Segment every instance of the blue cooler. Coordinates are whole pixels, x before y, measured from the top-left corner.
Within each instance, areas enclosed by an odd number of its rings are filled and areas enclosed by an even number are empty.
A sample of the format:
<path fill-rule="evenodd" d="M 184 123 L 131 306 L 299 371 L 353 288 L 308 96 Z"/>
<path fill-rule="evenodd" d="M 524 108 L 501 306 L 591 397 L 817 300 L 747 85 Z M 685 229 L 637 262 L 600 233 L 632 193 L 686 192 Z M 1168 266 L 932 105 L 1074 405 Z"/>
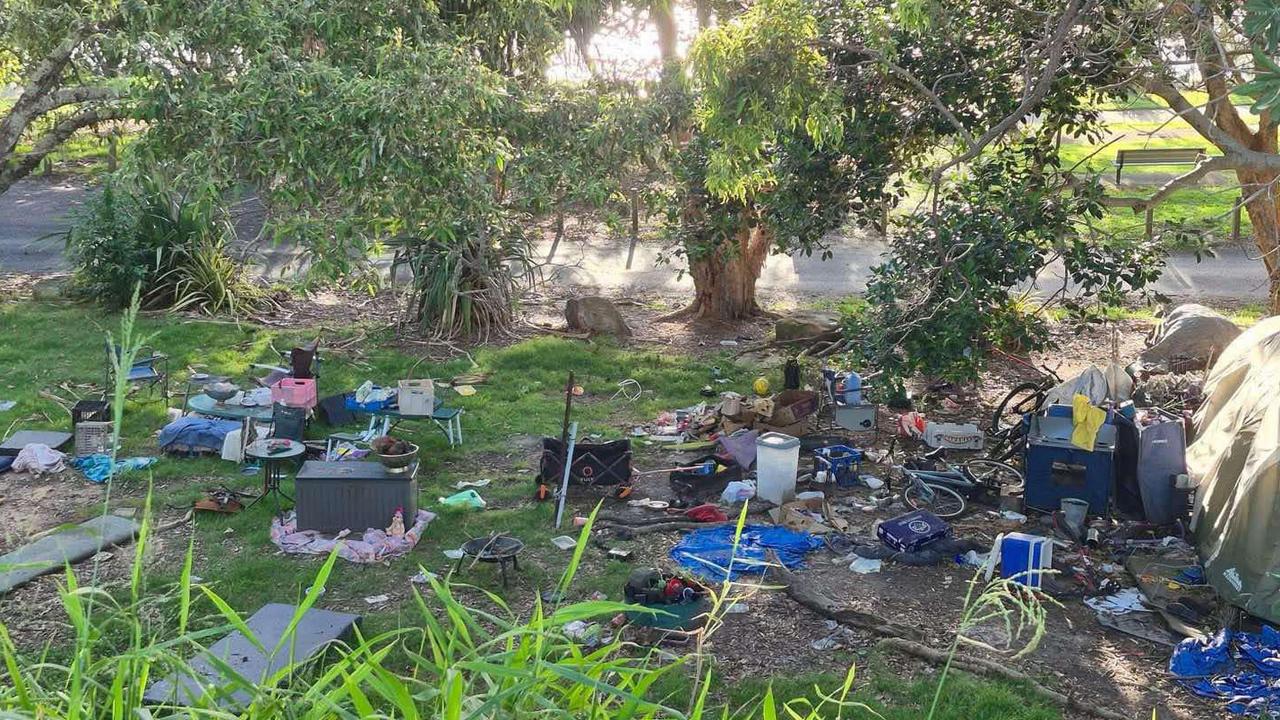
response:
<path fill-rule="evenodd" d="M 1042 588 L 1044 572 L 1052 570 L 1052 559 L 1053 541 L 1049 538 L 1020 533 L 1009 533 L 1001 539 L 999 548 L 1001 577 L 1031 587 Z"/>
<path fill-rule="evenodd" d="M 1106 514 L 1115 480 L 1114 454 L 1117 438 L 1117 429 L 1108 413 L 1108 419 L 1100 428 L 1092 450 L 1079 449 L 1071 441 L 1073 427 L 1071 406 L 1054 404 L 1043 412 L 1030 417 L 1025 463 L 1026 479 L 1024 502 L 1027 507 L 1047 512 L 1057 511 L 1063 498 L 1074 498 L 1087 501 L 1090 515 Z"/>

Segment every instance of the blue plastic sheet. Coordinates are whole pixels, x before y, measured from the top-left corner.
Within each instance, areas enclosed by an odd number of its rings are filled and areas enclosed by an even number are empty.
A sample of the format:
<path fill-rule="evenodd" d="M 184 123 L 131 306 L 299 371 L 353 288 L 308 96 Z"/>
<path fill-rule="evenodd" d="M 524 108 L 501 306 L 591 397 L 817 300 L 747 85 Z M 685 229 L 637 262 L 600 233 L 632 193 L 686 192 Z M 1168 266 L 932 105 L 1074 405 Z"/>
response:
<path fill-rule="evenodd" d="M 241 423 L 236 421 L 204 418 L 187 416 L 170 423 L 163 428 L 158 439 L 158 444 L 161 449 L 167 449 L 171 446 L 178 446 L 190 450 L 204 449 L 214 452 L 221 452 L 226 434 L 242 427 Z"/>
<path fill-rule="evenodd" d="M 1225 701 L 1225 708 L 1234 714 L 1273 717 L 1280 715 L 1280 631 L 1265 625 L 1260 633 L 1234 632 L 1224 629 L 1212 638 L 1202 641 L 1189 638 L 1179 643 L 1170 659 L 1169 670 L 1192 692 L 1203 697 Z"/>
<path fill-rule="evenodd" d="M 100 484 L 104 482 L 113 474 L 111 457 L 105 454 L 94 454 L 73 459 L 72 464 L 83 472 L 86 478 L 91 481 Z M 114 465 L 114 475 L 119 475 L 132 470 L 144 468 L 156 462 L 156 457 L 131 457 L 122 460 L 116 461 Z"/>
<path fill-rule="evenodd" d="M 743 574 L 762 574 L 767 566 L 766 554 L 769 549 L 775 551 L 781 563 L 788 568 L 801 567 L 806 554 L 823 546 L 823 540 L 813 535 L 773 525 L 748 525 L 744 527 L 735 552 L 734 544 L 735 526 L 727 525 L 688 533 L 671 551 L 670 556 L 683 567 L 710 581 L 723 582 L 727 577 L 735 579 Z"/>

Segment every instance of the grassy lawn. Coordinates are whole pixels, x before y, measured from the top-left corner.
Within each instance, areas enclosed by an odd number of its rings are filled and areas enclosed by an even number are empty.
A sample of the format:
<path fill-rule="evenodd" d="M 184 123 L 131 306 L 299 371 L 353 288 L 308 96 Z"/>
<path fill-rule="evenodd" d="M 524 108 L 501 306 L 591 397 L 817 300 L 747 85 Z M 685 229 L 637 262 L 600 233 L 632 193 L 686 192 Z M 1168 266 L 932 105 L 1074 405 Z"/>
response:
<path fill-rule="evenodd" d="M 660 411 L 692 403 L 716 364 L 736 384 L 746 385 L 756 373 L 719 356 L 700 358 L 541 336 L 508 347 L 472 349 L 475 365 L 464 358 L 441 364 L 421 363 L 413 375 L 446 378 L 461 372 L 488 372 L 489 380 L 470 398 L 446 391 L 446 405 L 464 408 L 465 446 L 451 450 L 435 428 L 406 435 L 421 445 L 420 504 L 438 510 L 437 497 L 452 493 L 457 480 L 491 478 L 492 484 L 480 490 L 490 506 L 482 512 L 442 511 L 411 555 L 382 565 L 364 566 L 339 560 L 326 586 L 324 606 L 361 612 L 367 634 L 417 623 L 408 580 L 421 567 L 442 572 L 452 565 L 441 554 L 466 539 L 502 529 L 527 542 L 519 579 L 505 592 L 491 567 L 465 573 L 463 581 L 507 599 L 517 608 L 530 599 L 533 589 L 554 587 L 569 557 L 551 546 L 553 505 L 532 501 L 532 451 L 540 436 L 559 433 L 566 373 L 572 369 L 586 393 L 575 402 L 575 415 L 584 433 L 613 439 Z M 103 375 L 105 333 L 116 331 L 119 316 L 85 306 L 57 303 L 11 302 L 0 304 L 0 332 L 8 340 L 0 346 L 0 398 L 17 400 L 17 407 L 0 415 L 4 428 L 66 428 L 65 410 L 42 394 L 95 396 Z M 248 364 L 272 360 L 273 350 L 319 334 L 330 344 L 365 332 L 357 350 L 327 352 L 320 381 L 322 395 L 337 393 L 367 379 L 389 382 L 408 375 L 418 359 L 387 331 L 360 327 L 282 332 L 253 325 L 148 316 L 139 321 L 154 348 L 168 354 L 178 396 L 188 366 L 233 376 L 243 383 L 256 372 Z M 282 555 L 269 540 L 270 501 L 235 515 L 200 514 L 193 531 L 194 573 L 238 610 L 250 611 L 267 602 L 294 602 L 314 577 L 321 560 Z M 117 480 L 112 505 L 141 505 L 151 482 L 151 503 L 164 519 L 176 517 L 207 487 L 222 485 L 254 492 L 261 480 L 222 460 L 162 458 L 149 479 L 140 473 Z M 830 668 L 813 668 L 817 675 L 774 679 L 778 699 L 812 694 L 814 681 L 833 691 L 843 678 L 843 666 L 856 660 L 867 682 L 856 695 L 889 719 L 919 717 L 933 695 L 931 675 L 917 680 L 873 671 L 877 661 L 834 653 Z M 948 689 L 941 718 L 994 717 L 1040 720 L 1059 717 L 1055 712 L 1020 699 L 1018 687 L 959 678 Z M 154 434 L 165 422 L 162 405 L 131 402 L 126 406 L 121 455 L 156 454 Z M 615 599 L 632 565 L 593 556 L 581 567 L 570 599 L 580 599 L 599 589 Z M 149 563 L 145 581 L 150 593 L 166 592 L 179 580 L 185 539 L 174 554 Z M 764 681 L 750 680 L 715 689 L 717 705 L 741 706 L 764 692 Z M 623 378 L 634 378 L 644 387 L 643 397 L 632 404 L 611 398 Z M 638 467 L 655 467 L 663 461 L 655 451 L 638 446 Z M 393 601 L 381 607 L 366 607 L 363 597 L 391 593 Z M 307 434 L 320 439 L 328 429 L 315 424 Z M 65 482 L 85 482 L 72 472 Z M 101 509 L 84 507 L 85 517 Z"/>

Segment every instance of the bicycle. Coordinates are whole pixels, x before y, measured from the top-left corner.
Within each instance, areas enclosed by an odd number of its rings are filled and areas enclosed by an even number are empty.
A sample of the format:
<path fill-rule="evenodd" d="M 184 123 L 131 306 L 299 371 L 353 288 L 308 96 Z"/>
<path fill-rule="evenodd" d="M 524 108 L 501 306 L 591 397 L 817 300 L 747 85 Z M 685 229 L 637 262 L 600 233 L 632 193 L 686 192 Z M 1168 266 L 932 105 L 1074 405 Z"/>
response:
<path fill-rule="evenodd" d="M 959 516 L 967 509 L 967 496 L 992 504 L 1004 493 L 1020 491 L 1026 484 L 1021 472 L 1006 463 L 988 459 L 974 459 L 958 465 L 946 461 L 944 450 L 940 449 L 924 456 L 921 460 L 930 463 L 933 467 L 915 467 L 903 465 L 894 466 L 908 481 L 908 487 L 903 490 L 903 501 L 915 509 L 926 509 L 943 518 Z M 936 469 L 938 461 L 944 465 L 944 469 Z M 921 465 L 922 461 L 914 461 L 909 465 Z"/>
<path fill-rule="evenodd" d="M 1041 380 L 1020 383 L 1010 390 L 996 407 L 987 433 L 989 442 L 988 456 L 995 462 L 1004 462 L 1022 454 L 1026 446 L 1026 433 L 1025 416 L 1043 409 L 1049 390 L 1063 382 L 1055 370 L 1041 364 L 1038 369 L 1043 373 Z"/>

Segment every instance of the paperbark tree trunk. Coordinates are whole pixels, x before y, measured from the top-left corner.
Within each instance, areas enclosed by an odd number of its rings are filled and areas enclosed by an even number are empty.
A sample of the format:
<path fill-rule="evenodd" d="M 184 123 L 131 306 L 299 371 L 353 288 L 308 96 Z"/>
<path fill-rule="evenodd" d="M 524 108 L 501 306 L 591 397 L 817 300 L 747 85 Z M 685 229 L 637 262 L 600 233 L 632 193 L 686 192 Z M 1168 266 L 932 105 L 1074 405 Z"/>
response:
<path fill-rule="evenodd" d="M 762 312 L 756 300 L 756 285 L 771 246 L 771 237 L 761 226 L 743 228 L 728 244 L 722 245 L 713 252 L 689 259 L 689 271 L 695 286 L 695 300 L 681 314 L 702 318 L 726 321 L 737 321 L 758 315 Z"/>
<path fill-rule="evenodd" d="M 1280 314 L 1280 209 L 1277 204 L 1277 191 L 1276 184 L 1280 177 L 1274 173 L 1240 170 L 1237 174 L 1245 201 L 1245 209 L 1252 224 L 1252 232 L 1266 270 L 1269 282 L 1269 307 L 1272 315 Z"/>

